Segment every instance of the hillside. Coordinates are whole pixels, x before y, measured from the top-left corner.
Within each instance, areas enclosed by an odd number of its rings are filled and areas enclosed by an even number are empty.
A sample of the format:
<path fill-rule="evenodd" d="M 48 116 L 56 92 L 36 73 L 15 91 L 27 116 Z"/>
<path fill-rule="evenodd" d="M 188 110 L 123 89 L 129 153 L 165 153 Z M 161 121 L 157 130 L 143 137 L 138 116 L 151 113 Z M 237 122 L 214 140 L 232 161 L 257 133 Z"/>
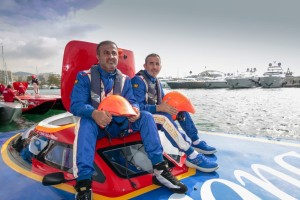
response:
<path fill-rule="evenodd" d="M 19 76 L 28 76 L 32 75 L 32 73 L 24 72 L 16 72 L 11 74 L 14 74 L 12 75 Z"/>

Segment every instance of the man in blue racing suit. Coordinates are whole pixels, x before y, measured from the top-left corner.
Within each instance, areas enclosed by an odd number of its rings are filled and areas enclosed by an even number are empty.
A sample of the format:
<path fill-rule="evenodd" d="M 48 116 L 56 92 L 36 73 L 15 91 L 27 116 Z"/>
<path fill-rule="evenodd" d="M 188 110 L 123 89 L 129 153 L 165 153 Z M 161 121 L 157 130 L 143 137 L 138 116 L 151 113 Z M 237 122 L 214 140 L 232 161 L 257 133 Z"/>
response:
<path fill-rule="evenodd" d="M 104 137 L 109 133 L 111 137 L 122 137 L 121 133 L 129 129 L 129 124 L 133 132 L 139 131 L 147 154 L 153 166 L 154 172 L 153 182 L 157 184 L 164 185 L 172 191 L 178 193 L 186 193 L 187 187 L 176 179 L 169 170 L 167 164 L 163 159 L 163 151 L 158 134 L 157 128 L 151 113 L 144 111 L 139 111 L 139 106 L 133 94 L 131 83 L 129 77 L 121 73 L 116 67 L 118 63 L 118 47 L 113 41 L 104 41 L 98 44 L 96 51 L 97 53 L 98 65 L 92 66 L 90 70 L 78 72 L 71 96 L 71 112 L 76 116 L 81 117 L 75 129 L 74 152 L 73 158 L 74 168 L 73 166 L 74 175 L 77 179 L 75 188 L 77 192 L 76 199 L 91 199 L 92 191 L 91 186 L 94 169 L 93 165 L 96 141 Z M 132 106 L 137 115 L 129 117 L 120 117 L 112 116 L 109 112 L 102 110 L 97 110 L 99 104 L 107 95 L 117 94 L 126 98 Z M 131 133 L 127 131 L 127 134 Z"/>
<path fill-rule="evenodd" d="M 157 78 L 156 78 L 161 69 L 161 60 L 159 55 L 155 54 L 151 54 L 146 57 L 144 66 L 145 70 L 142 70 L 135 75 L 132 80 L 133 92 L 139 104 L 141 110 L 144 110 L 152 113 L 159 130 L 162 130 L 173 146 L 177 147 L 187 155 L 186 165 L 204 172 L 210 172 L 215 171 L 218 167 L 217 163 L 216 163 L 202 154 L 214 154 L 217 150 L 213 147 L 207 145 L 205 141 L 201 141 L 198 135 L 198 131 L 195 126 L 188 112 L 178 112 L 177 109 L 162 101 L 164 94 L 161 84 Z M 171 117 L 176 114 L 178 122 L 186 134 L 180 131 L 176 123 Z M 189 137 L 192 142 L 191 144 L 187 138 L 186 135 Z"/>

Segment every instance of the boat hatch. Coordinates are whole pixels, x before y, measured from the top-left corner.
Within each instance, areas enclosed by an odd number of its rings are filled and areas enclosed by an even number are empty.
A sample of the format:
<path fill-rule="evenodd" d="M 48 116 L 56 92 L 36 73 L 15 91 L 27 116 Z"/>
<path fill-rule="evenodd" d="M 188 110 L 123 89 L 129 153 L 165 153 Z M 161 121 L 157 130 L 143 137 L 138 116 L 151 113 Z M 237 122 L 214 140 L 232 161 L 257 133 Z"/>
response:
<path fill-rule="evenodd" d="M 99 148 L 98 153 L 113 170 L 117 175 L 123 178 L 134 177 L 152 172 L 153 170 L 151 162 L 148 158 L 143 145 L 142 143 L 133 143 L 131 144 L 127 144 L 127 146 L 114 146 L 114 148 L 104 149 L 100 149 Z"/>

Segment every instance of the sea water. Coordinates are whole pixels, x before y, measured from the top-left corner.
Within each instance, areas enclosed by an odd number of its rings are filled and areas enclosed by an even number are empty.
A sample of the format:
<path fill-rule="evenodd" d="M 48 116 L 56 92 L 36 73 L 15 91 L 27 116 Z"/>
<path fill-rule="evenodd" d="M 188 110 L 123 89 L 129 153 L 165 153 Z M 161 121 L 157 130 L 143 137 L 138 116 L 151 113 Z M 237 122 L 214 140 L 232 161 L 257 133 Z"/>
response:
<path fill-rule="evenodd" d="M 207 131 L 223 132 L 233 134 L 268 137 L 272 139 L 300 139 L 300 88 L 274 88 L 270 89 L 258 88 L 251 88 L 247 89 L 182 89 L 178 90 L 190 98 L 196 109 L 196 113 L 192 115 L 198 130 Z"/>
<path fill-rule="evenodd" d="M 20 117 L 11 123 L 7 125 L 0 125 L 0 133 L 3 132 L 13 131 L 18 130 L 22 130 L 30 127 L 34 125 L 44 119 L 51 116 L 65 112 L 66 111 L 58 110 L 53 110 L 51 109 L 46 113 L 42 115 L 34 114 L 22 114 L 21 117 Z M 43 95 L 60 95 L 60 89 L 40 89 L 40 94 Z M 35 91 L 31 90 L 27 90 L 26 92 L 33 95 Z"/>
<path fill-rule="evenodd" d="M 176 90 L 183 93 L 190 98 L 196 109 L 196 113 L 191 115 L 199 131 L 205 131 L 222 132 L 232 134 L 267 137 L 273 139 L 300 139 L 300 88 L 274 88 L 270 89 L 258 88 L 251 88 L 249 89 L 180 89 Z M 53 115 L 60 113 L 64 111 L 51 110 L 43 115 L 33 115 L 27 114 L 8 125 L 0 127 L 0 132 L 3 132 L 27 128 L 44 119 Z M 40 94 L 60 94 L 60 90 L 54 89 L 52 90 L 40 90 Z M 172 89 L 165 89 L 165 93 L 169 92 Z"/>

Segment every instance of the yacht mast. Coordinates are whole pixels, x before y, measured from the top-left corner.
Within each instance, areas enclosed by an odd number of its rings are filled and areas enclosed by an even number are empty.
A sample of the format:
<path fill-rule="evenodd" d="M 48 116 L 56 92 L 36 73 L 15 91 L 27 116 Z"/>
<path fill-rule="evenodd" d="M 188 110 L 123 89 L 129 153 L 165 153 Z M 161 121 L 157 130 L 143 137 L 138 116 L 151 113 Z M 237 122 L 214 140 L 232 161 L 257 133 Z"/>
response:
<path fill-rule="evenodd" d="M 2 57 L 3 72 L 4 78 L 4 84 L 7 85 L 8 84 L 8 80 L 7 73 L 6 63 L 4 59 L 4 48 L 3 43 L 1 43 Z"/>
<path fill-rule="evenodd" d="M 3 70 L 4 80 L 4 84 L 11 84 L 12 81 L 11 72 L 9 73 L 7 69 L 7 64 L 4 57 L 4 46 L 2 42 L 1 44 L 2 52 L 2 56 Z"/>

